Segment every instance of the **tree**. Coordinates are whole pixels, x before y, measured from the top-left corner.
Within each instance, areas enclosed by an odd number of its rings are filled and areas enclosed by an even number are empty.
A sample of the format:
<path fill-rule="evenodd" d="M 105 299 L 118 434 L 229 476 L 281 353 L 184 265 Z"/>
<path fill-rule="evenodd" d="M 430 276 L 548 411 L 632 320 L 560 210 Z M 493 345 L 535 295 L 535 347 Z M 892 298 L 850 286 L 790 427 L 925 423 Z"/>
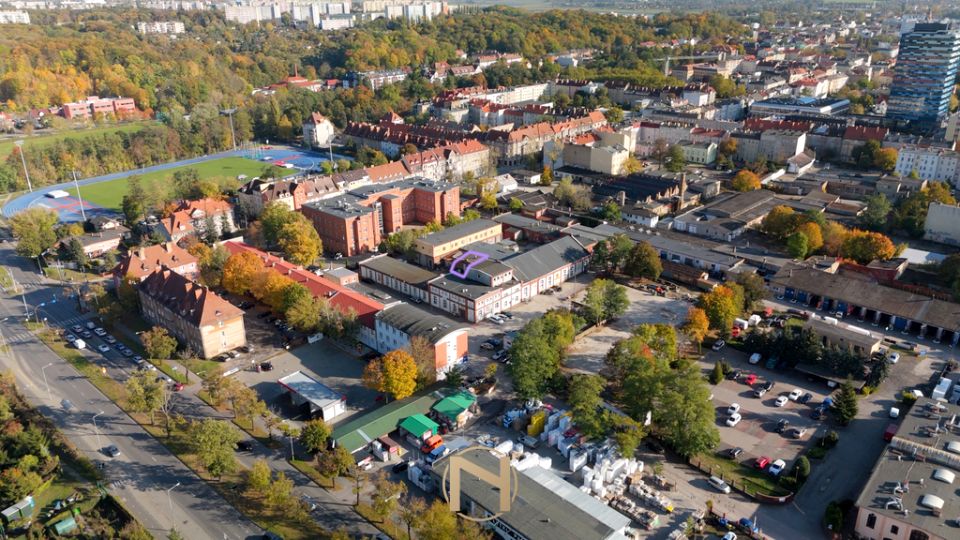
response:
<path fill-rule="evenodd" d="M 127 183 L 128 184 L 127 193 L 123 197 L 121 203 L 121 209 L 128 224 L 135 224 L 144 214 L 147 197 L 141 183 L 141 178 L 137 175 L 133 175 L 128 178 Z"/>
<path fill-rule="evenodd" d="M 17 241 L 16 252 L 23 257 L 36 258 L 46 251 L 53 247 L 57 240 L 55 228 L 58 222 L 58 214 L 53 210 L 37 207 L 33 207 L 19 212 L 10 219 L 11 230 Z"/>
<path fill-rule="evenodd" d="M 486 192 L 481 195 L 479 205 L 483 209 L 489 211 L 495 210 L 498 206 L 497 199 L 495 193 L 491 192 Z"/>
<path fill-rule="evenodd" d="M 551 336 L 545 332 L 543 323 L 536 319 L 527 324 L 517 335 L 511 347 L 511 362 L 507 367 L 513 380 L 515 393 L 523 399 L 540 399 L 546 392 L 547 386 L 559 370 L 561 359 L 561 352 L 551 340 Z"/>
<path fill-rule="evenodd" d="M 609 254 L 608 259 L 610 269 L 615 272 L 620 271 L 628 259 L 630 254 L 634 247 L 634 243 L 626 234 L 618 233 L 608 239 L 606 243 Z"/>
<path fill-rule="evenodd" d="M 791 207 L 783 205 L 778 205 L 771 210 L 762 222 L 761 227 L 764 232 L 782 240 L 794 232 L 796 225 L 796 216 L 794 211 Z"/>
<path fill-rule="evenodd" d="M 322 251 L 322 243 L 318 233 L 311 223 L 305 217 L 287 223 L 281 228 L 278 245 L 290 261 L 302 266 L 310 265 L 319 257 Z"/>
<path fill-rule="evenodd" d="M 402 399 L 412 394 L 416 388 L 417 372 L 417 364 L 411 355 L 403 350 L 396 350 L 386 353 L 383 357 L 371 361 L 364 370 L 363 379 L 366 386 L 372 389 L 392 395 L 396 399 Z"/>
<path fill-rule="evenodd" d="M 717 287 L 712 291 L 701 296 L 699 302 L 699 307 L 703 309 L 710 322 L 710 327 L 724 333 L 729 332 L 734 321 L 741 313 L 742 305 L 738 305 L 733 291 L 730 287 L 721 285 Z"/>
<path fill-rule="evenodd" d="M 736 278 L 735 283 L 741 287 L 743 291 L 743 300 L 744 310 L 751 311 L 761 308 L 761 302 L 769 296 L 767 288 L 763 278 L 757 274 L 752 272 L 741 272 Z"/>
<path fill-rule="evenodd" d="M 449 540 L 458 536 L 457 520 L 456 516 L 445 502 L 440 500 L 434 500 L 421 515 L 415 528 L 418 540 Z"/>
<path fill-rule="evenodd" d="M 229 292 L 242 295 L 250 292 L 250 288 L 258 274 L 263 271 L 263 261 L 255 254 L 248 251 L 232 254 L 228 259 L 223 267 L 222 285 Z"/>
<path fill-rule="evenodd" d="M 314 333 L 320 327 L 322 306 L 326 304 L 326 300 L 315 298 L 308 291 L 305 296 L 301 296 L 297 293 L 291 293 L 298 295 L 294 298 L 288 298 L 289 302 L 285 302 L 285 306 L 284 314 L 287 321 L 296 329 L 302 332 L 309 333 Z M 287 289 L 295 289 L 294 285 Z"/>
<path fill-rule="evenodd" d="M 357 153 L 357 161 L 367 167 L 374 166 L 383 165 L 389 162 L 386 156 L 380 151 L 368 146 L 362 146 Z"/>
<path fill-rule="evenodd" d="M 866 205 L 866 209 L 858 218 L 859 223 L 870 230 L 882 231 L 886 229 L 888 218 L 892 210 L 892 205 L 883 193 L 877 193 L 867 197 L 865 201 Z"/>
<path fill-rule="evenodd" d="M 729 159 L 736 154 L 737 150 L 737 139 L 731 138 L 733 137 L 728 137 L 720 142 L 717 150 L 719 155 L 723 156 Z"/>
<path fill-rule="evenodd" d="M 410 355 L 414 360 L 417 366 L 418 372 L 418 382 L 421 387 L 434 382 L 436 378 L 436 368 L 435 351 L 433 346 L 428 339 L 420 335 L 415 335 L 410 338 L 408 348 Z"/>
<path fill-rule="evenodd" d="M 568 400 L 573 416 L 573 420 L 583 434 L 590 438 L 599 438 L 605 435 L 607 428 L 604 414 L 601 408 L 602 402 L 601 393 L 604 387 L 603 379 L 597 375 L 583 374 L 575 374 L 570 382 Z"/>
<path fill-rule="evenodd" d="M 143 371 L 139 371 L 131 375 L 124 384 L 126 390 L 128 395 L 128 402 L 130 409 L 136 412 L 149 413 L 151 424 L 154 422 L 154 414 L 166 400 L 164 394 L 167 390 L 161 381 L 159 382 L 147 372 Z"/>
<path fill-rule="evenodd" d="M 688 311 L 686 320 L 683 327 L 683 331 L 697 344 L 699 349 L 709 330 L 709 320 L 704 310 L 696 307 L 691 307 Z"/>
<path fill-rule="evenodd" d="M 793 470 L 795 477 L 798 481 L 805 480 L 809 475 L 811 471 L 811 465 L 807 456 L 801 454 L 794 463 Z"/>
<path fill-rule="evenodd" d="M 667 170 L 671 172 L 682 172 L 686 166 L 686 163 L 682 147 L 679 145 L 674 145 L 670 147 L 668 155 L 669 159 L 667 166 Z"/>
<path fill-rule="evenodd" d="M 822 250 L 829 255 L 839 255 L 842 245 L 849 233 L 843 225 L 833 221 L 828 221 L 821 227 L 824 244 Z"/>
<path fill-rule="evenodd" d="M 31 494 L 43 483 L 43 479 L 36 473 L 31 471 L 25 471 L 16 466 L 5 468 L 0 475 L 0 500 L 8 502 L 15 502 Z"/>
<path fill-rule="evenodd" d="M 840 249 L 840 253 L 843 257 L 852 259 L 861 264 L 866 264 L 873 260 L 888 260 L 896 254 L 896 248 L 889 238 L 879 233 L 859 230 L 853 230 L 845 238 Z"/>
<path fill-rule="evenodd" d="M 896 226 L 916 237 L 923 236 L 926 218 L 930 203 L 935 202 L 952 206 L 956 205 L 956 200 L 951 194 L 950 188 L 945 182 L 932 182 L 926 188 L 912 194 L 905 199 L 901 200 L 893 214 Z"/>
<path fill-rule="evenodd" d="M 511 212 L 515 213 L 519 212 L 523 209 L 524 205 L 522 201 L 516 197 L 512 197 L 509 202 L 509 208 Z"/>
<path fill-rule="evenodd" d="M 290 506 L 292 502 L 294 484 L 292 480 L 288 478 L 284 472 L 280 471 L 270 483 L 265 492 L 265 497 L 268 504 L 274 508 L 284 508 Z"/>
<path fill-rule="evenodd" d="M 549 186 L 553 184 L 554 178 L 553 171 L 551 167 L 547 165 L 544 165 L 541 174 L 540 185 L 545 186 Z"/>
<path fill-rule="evenodd" d="M 253 492 L 261 494 L 265 493 L 270 484 L 271 478 L 271 471 L 265 459 L 260 458 L 255 460 L 251 467 L 247 472 L 246 477 L 247 485 L 247 489 Z"/>
<path fill-rule="evenodd" d="M 665 438 L 681 456 L 688 457 L 714 449 L 720 441 L 719 434 L 715 424 L 715 410 L 712 402 L 709 398 L 711 392 L 693 364 L 686 364 L 671 372 L 663 385 L 664 389 L 653 415 L 657 426 L 664 432 Z"/>
<path fill-rule="evenodd" d="M 601 240 L 595 246 L 591 258 L 590 264 L 593 269 L 600 272 L 606 272 L 609 268 L 609 264 L 610 254 L 607 241 Z"/>
<path fill-rule="evenodd" d="M 617 415 L 609 414 L 608 416 L 613 424 L 612 428 L 614 432 L 613 437 L 619 451 L 622 456 L 633 456 L 636 449 L 639 445 L 645 435 L 645 431 L 642 424 L 630 418 Z"/>
<path fill-rule="evenodd" d="M 171 528 L 168 533 L 167 540 L 185 540 L 181 533 L 175 528 Z"/>
<path fill-rule="evenodd" d="M 622 168 L 622 173 L 628 175 L 638 173 L 643 170 L 643 163 L 633 155 L 631 153 L 624 162 Z"/>
<path fill-rule="evenodd" d="M 797 232 L 803 234 L 807 240 L 807 254 L 816 253 L 823 245 L 823 240 L 821 228 L 816 222 L 809 221 L 802 224 L 797 227 Z"/>
<path fill-rule="evenodd" d="M 810 250 L 809 249 L 809 242 L 807 236 L 801 232 L 795 232 L 787 238 L 786 247 L 789 254 L 795 259 L 804 259 Z"/>
<path fill-rule="evenodd" d="M 847 425 L 858 415 L 858 407 L 856 391 L 849 381 L 845 381 L 841 385 L 833 404 L 836 420 L 843 425 Z"/>
<path fill-rule="evenodd" d="M 744 192 L 760 189 L 761 185 L 760 177 L 755 173 L 747 169 L 743 169 L 734 176 L 732 183 L 732 188 L 737 191 Z"/>
<path fill-rule="evenodd" d="M 321 419 L 314 419 L 305 423 L 300 433 L 300 441 L 309 453 L 316 454 L 318 461 L 320 457 L 320 453 L 326 446 L 331 434 L 331 428 Z"/>
<path fill-rule="evenodd" d="M 600 325 L 607 317 L 605 295 L 607 284 L 615 282 L 604 279 L 596 279 L 588 286 L 585 297 L 582 302 L 582 310 L 584 315 L 596 325 Z"/>
<path fill-rule="evenodd" d="M 612 222 L 618 222 L 621 218 L 621 210 L 619 205 L 615 201 L 611 200 L 604 203 L 599 212 L 599 217 L 604 220 Z"/>
<path fill-rule="evenodd" d="M 574 185 L 572 181 L 569 177 L 563 177 L 554 189 L 553 194 L 562 205 L 579 210 L 584 210 L 590 207 L 591 203 L 591 192 L 586 186 L 580 185 Z"/>
<path fill-rule="evenodd" d="M 607 280 L 603 290 L 603 299 L 604 319 L 607 320 L 615 319 L 624 314 L 629 306 L 630 302 L 625 287 L 611 280 Z"/>
<path fill-rule="evenodd" d="M 401 508 L 400 517 L 407 529 L 407 538 L 413 538 L 412 531 L 415 524 L 419 523 L 421 516 L 426 510 L 426 504 L 423 499 L 416 497 L 411 497 L 406 500 Z"/>
<path fill-rule="evenodd" d="M 332 479 L 334 489 L 336 489 L 336 478 L 347 474 L 354 468 L 356 461 L 350 453 L 345 447 L 339 445 L 331 450 L 325 451 L 322 459 L 318 459 L 318 470 L 323 477 Z"/>
<path fill-rule="evenodd" d="M 289 223 L 304 219 L 302 215 L 295 212 L 281 202 L 272 202 L 264 208 L 259 217 L 260 224 L 265 247 L 271 247 L 277 245 L 282 234 L 283 227 Z"/>
<path fill-rule="evenodd" d="M 219 479 L 222 475 L 236 470 L 237 464 L 234 453 L 236 444 L 240 439 L 239 434 L 228 422 L 211 418 L 207 418 L 201 421 L 192 422 L 188 431 L 188 440 L 192 450 L 197 456 L 208 472 Z"/>
<path fill-rule="evenodd" d="M 662 265 L 658 251 L 645 241 L 639 241 L 632 249 L 625 265 L 625 273 L 633 277 L 642 277 L 651 280 L 657 280 L 662 272 Z"/>
<path fill-rule="evenodd" d="M 898 158 L 898 151 L 894 148 L 881 148 L 874 156 L 874 166 L 883 171 L 889 173 L 895 169 Z"/>
<path fill-rule="evenodd" d="M 714 385 L 720 384 L 724 379 L 724 373 L 723 368 L 721 363 L 718 359 L 714 365 L 714 367 L 710 374 L 709 379 L 710 383 Z"/>
<path fill-rule="evenodd" d="M 654 141 L 654 146 L 652 150 L 652 154 L 658 164 L 658 170 L 662 169 L 665 161 L 670 152 L 670 147 L 668 142 L 664 138 L 659 138 Z"/>
<path fill-rule="evenodd" d="M 397 507 L 400 499 L 407 491 L 406 484 L 401 482 L 392 482 L 387 475 L 385 470 L 381 469 L 373 479 L 374 491 L 372 499 L 372 507 L 375 514 L 379 517 L 381 522 L 391 515 Z"/>
<path fill-rule="evenodd" d="M 176 350 L 178 344 L 176 339 L 170 335 L 166 329 L 155 325 L 151 330 L 145 331 L 140 336 L 146 352 L 149 358 L 158 359 L 170 359 Z"/>

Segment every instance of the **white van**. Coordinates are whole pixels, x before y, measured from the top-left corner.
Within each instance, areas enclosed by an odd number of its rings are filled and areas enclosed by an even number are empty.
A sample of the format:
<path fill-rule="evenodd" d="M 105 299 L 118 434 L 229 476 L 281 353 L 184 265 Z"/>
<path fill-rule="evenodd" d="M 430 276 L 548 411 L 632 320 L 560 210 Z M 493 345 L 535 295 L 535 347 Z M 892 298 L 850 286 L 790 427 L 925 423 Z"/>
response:
<path fill-rule="evenodd" d="M 81 350 L 86 348 L 86 344 L 84 340 L 79 338 L 77 338 L 73 343 L 73 345 L 77 348 L 75 349 Z"/>
<path fill-rule="evenodd" d="M 718 477 L 712 476 L 708 479 L 708 483 L 713 487 L 719 491 L 725 494 L 730 494 L 731 490 L 730 486 L 724 481 Z"/>
<path fill-rule="evenodd" d="M 753 353 L 749 358 L 749 360 L 748 360 L 750 364 L 755 365 L 759 363 L 762 359 L 762 355 L 759 353 Z"/>

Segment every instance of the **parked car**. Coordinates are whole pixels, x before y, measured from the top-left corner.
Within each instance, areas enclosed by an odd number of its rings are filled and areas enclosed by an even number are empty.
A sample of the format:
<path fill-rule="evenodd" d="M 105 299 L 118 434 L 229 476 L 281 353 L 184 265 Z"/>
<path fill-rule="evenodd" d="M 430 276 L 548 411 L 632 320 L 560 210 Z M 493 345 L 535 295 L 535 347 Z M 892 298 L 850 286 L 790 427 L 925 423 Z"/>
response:
<path fill-rule="evenodd" d="M 106 353 L 110 351 L 110 347 L 106 344 L 102 344 L 97 347 L 98 351 L 105 354 Z"/>
<path fill-rule="evenodd" d="M 737 403 L 733 403 L 728 407 L 727 412 L 728 415 L 732 415 L 738 413 L 740 410 L 741 406 Z"/>
<path fill-rule="evenodd" d="M 778 397 L 777 397 L 775 401 L 775 406 L 778 407 L 784 407 L 789 401 L 789 400 L 788 396 L 782 395 Z"/>
<path fill-rule="evenodd" d="M 245 353 L 251 353 L 255 350 L 253 346 L 248 344 L 241 347 L 240 350 Z"/>
<path fill-rule="evenodd" d="M 736 369 L 729 372 L 728 371 L 727 377 L 728 379 L 736 381 L 740 380 L 743 374 L 742 370 L 738 369 Z"/>
<path fill-rule="evenodd" d="M 80 333 L 83 331 L 83 327 L 79 325 L 73 325 L 71 328 L 71 330 L 75 333 Z"/>
<path fill-rule="evenodd" d="M 786 430 L 789 425 L 789 421 L 785 419 L 780 419 L 779 421 L 778 419 L 777 429 L 777 433 L 782 433 Z"/>
<path fill-rule="evenodd" d="M 735 448 L 731 448 L 726 451 L 727 456 L 732 459 L 736 459 L 738 457 L 743 453 L 743 449 L 739 447 L 733 447 Z"/>
<path fill-rule="evenodd" d="M 815 420 L 820 420 L 824 418 L 825 414 L 825 410 L 821 408 L 815 408 L 811 413 L 811 418 Z"/>
<path fill-rule="evenodd" d="M 748 358 L 748 363 L 754 365 L 759 364 L 762 359 L 762 355 L 759 354 L 761 353 L 754 353 Z"/>
<path fill-rule="evenodd" d="M 805 428 L 795 427 L 788 430 L 787 434 L 794 439 L 802 439 L 805 435 L 808 429 Z"/>
<path fill-rule="evenodd" d="M 401 473 L 405 471 L 409 468 L 409 461 L 402 461 L 392 466 L 392 473 Z"/>
<path fill-rule="evenodd" d="M 788 398 L 792 401 L 798 401 L 802 395 L 802 391 L 799 389 L 794 389 L 789 393 Z"/>
<path fill-rule="evenodd" d="M 755 468 L 762 470 L 767 467 L 770 463 L 770 458 L 763 456 L 758 456 L 755 461 Z"/>
<path fill-rule="evenodd" d="M 507 351 L 503 350 L 501 350 L 496 352 L 492 355 L 492 359 L 495 361 L 500 361 L 507 356 Z"/>
<path fill-rule="evenodd" d="M 248 452 L 253 450 L 253 442 L 249 440 L 242 440 L 238 442 L 237 441 L 236 446 L 238 451 L 243 451 Z"/>
<path fill-rule="evenodd" d="M 895 364 L 899 361 L 900 357 L 899 353 L 895 352 L 891 352 L 886 358 L 887 362 L 891 364 Z"/>
<path fill-rule="evenodd" d="M 720 492 L 726 494 L 730 494 L 731 490 L 730 486 L 724 481 L 718 477 L 712 475 L 708 480 L 708 484 L 709 484 Z"/>
<path fill-rule="evenodd" d="M 723 339 L 719 339 L 712 345 L 712 350 L 717 351 L 721 349 L 725 346 L 725 342 Z"/>
<path fill-rule="evenodd" d="M 108 333 L 102 328 L 98 327 L 93 330 L 94 334 L 101 337 L 106 335 Z"/>
<path fill-rule="evenodd" d="M 262 362 L 259 366 L 260 371 L 271 371 L 275 368 L 271 362 L 267 361 L 268 362 Z"/>
<path fill-rule="evenodd" d="M 785 469 L 786 465 L 785 461 L 781 459 L 777 459 L 771 464 L 767 470 L 768 473 L 772 475 L 777 476 Z"/>
<path fill-rule="evenodd" d="M 798 403 L 802 404 L 806 404 L 813 399 L 813 396 L 810 392 L 806 393 L 798 399 Z"/>
<path fill-rule="evenodd" d="M 259 319 L 263 319 L 268 317 L 270 316 L 270 312 L 269 311 L 265 311 L 260 313 L 255 316 Z"/>
<path fill-rule="evenodd" d="M 754 397 L 758 398 L 762 398 L 766 393 L 767 391 L 762 385 L 754 390 Z"/>
<path fill-rule="evenodd" d="M 119 449 L 116 445 L 111 444 L 103 449 L 103 451 L 108 457 L 115 458 L 121 455 L 121 451 Z"/>
<path fill-rule="evenodd" d="M 508 319 L 512 320 L 514 317 L 512 313 L 505 311 L 500 313 L 502 316 L 507 318 Z"/>
<path fill-rule="evenodd" d="M 84 330 L 82 330 L 80 334 L 84 339 L 90 339 L 94 336 L 93 335 L 90 331 Z"/>
<path fill-rule="evenodd" d="M 128 348 L 124 348 L 121 352 L 121 354 L 125 357 L 129 357 L 127 358 L 134 356 L 134 354 L 132 350 Z"/>
<path fill-rule="evenodd" d="M 77 338 L 73 335 L 69 333 L 68 333 L 64 335 L 64 339 L 69 343 L 73 343 L 75 342 Z"/>
<path fill-rule="evenodd" d="M 109 335 L 104 335 L 106 336 L 102 336 L 104 340 L 105 341 L 110 344 L 114 344 L 118 341 L 113 336 Z"/>
<path fill-rule="evenodd" d="M 730 427 L 734 427 L 742 420 L 742 416 L 738 413 L 730 415 L 726 421 L 726 425 Z"/>
<path fill-rule="evenodd" d="M 482 343 L 481 342 L 480 348 L 483 350 L 494 350 L 495 346 L 490 343 L 486 342 Z"/>
<path fill-rule="evenodd" d="M 758 381 L 758 376 L 755 374 L 748 374 L 743 381 L 746 385 L 751 386 L 756 383 L 757 379 Z"/>
<path fill-rule="evenodd" d="M 502 325 L 505 323 L 506 319 L 500 316 L 495 314 L 488 317 L 488 320 L 498 325 Z"/>

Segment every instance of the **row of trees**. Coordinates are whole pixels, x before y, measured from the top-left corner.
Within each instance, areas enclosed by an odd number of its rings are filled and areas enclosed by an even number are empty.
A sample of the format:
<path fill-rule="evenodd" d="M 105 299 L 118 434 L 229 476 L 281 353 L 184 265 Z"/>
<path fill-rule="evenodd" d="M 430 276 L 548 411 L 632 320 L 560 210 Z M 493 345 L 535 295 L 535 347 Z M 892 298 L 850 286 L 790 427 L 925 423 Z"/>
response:
<path fill-rule="evenodd" d="M 15 503 L 34 492 L 57 467 L 60 460 L 50 451 L 51 441 L 43 429 L 31 420 L 27 410 L 20 408 L 23 403 L 16 391 L 12 375 L 6 374 L 0 376 L 0 504 L 6 507 Z"/>
<path fill-rule="evenodd" d="M 265 267 L 261 258 L 252 252 L 244 251 L 229 256 L 223 266 L 221 284 L 229 292 L 240 295 L 250 295 L 284 316 L 288 323 L 301 332 L 308 333 L 322 332 L 326 335 L 334 337 L 349 337 L 354 335 L 357 328 L 357 314 L 354 310 L 342 311 L 333 306 L 327 298 L 315 296 L 305 286 L 270 268 Z"/>
<path fill-rule="evenodd" d="M 735 319 L 745 312 L 753 311 L 768 294 L 763 279 L 755 273 L 743 273 L 738 275 L 736 280 L 716 287 L 711 291 L 702 295 L 698 301 L 697 308 L 689 311 L 685 327 L 690 328 L 689 334 L 699 345 L 706 336 L 703 323 L 704 317 L 708 323 L 708 327 L 719 332 L 723 335 L 729 334 Z"/>
<path fill-rule="evenodd" d="M 781 205 L 773 208 L 763 221 L 761 227 L 764 232 L 783 242 L 791 256 L 801 259 L 821 251 L 826 254 L 851 259 L 864 264 L 876 259 L 885 260 L 892 258 L 903 249 L 894 245 L 890 239 L 881 233 L 856 229 L 849 230 L 837 222 L 826 220 L 822 213 L 814 210 L 798 213 L 788 206 Z"/>
<path fill-rule="evenodd" d="M 591 267 L 596 271 L 606 273 L 623 273 L 631 277 L 657 280 L 662 272 L 662 264 L 659 254 L 655 248 L 645 241 L 635 242 L 624 234 L 616 234 L 608 239 L 597 243 L 594 249 L 591 260 Z"/>

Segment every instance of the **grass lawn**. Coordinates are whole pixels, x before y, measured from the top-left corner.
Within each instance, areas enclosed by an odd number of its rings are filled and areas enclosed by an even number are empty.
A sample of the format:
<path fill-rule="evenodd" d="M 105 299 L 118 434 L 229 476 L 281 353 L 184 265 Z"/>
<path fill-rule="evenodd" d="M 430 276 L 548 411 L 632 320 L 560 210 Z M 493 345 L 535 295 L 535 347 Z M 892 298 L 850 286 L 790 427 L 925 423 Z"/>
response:
<path fill-rule="evenodd" d="M 93 273 L 88 273 L 75 270 L 68 268 L 58 268 L 54 266 L 47 266 L 43 268 L 45 276 L 51 279 L 58 279 L 62 278 L 64 281 L 81 283 L 87 281 L 97 281 L 103 279 L 101 275 Z"/>
<path fill-rule="evenodd" d="M 240 157 L 226 157 L 196 164 L 173 168 L 162 171 L 157 171 L 140 175 L 142 185 L 148 192 L 153 184 L 168 188 L 171 184 L 173 176 L 177 171 L 190 168 L 196 169 L 202 179 L 216 180 L 222 187 L 237 187 L 241 184 L 237 179 L 237 175 L 245 175 L 252 178 L 260 175 L 268 164 L 254 160 Z M 127 192 L 127 178 L 121 178 L 92 185 L 82 186 L 81 193 L 84 200 L 109 209 L 119 210 L 122 198 Z M 284 176 L 298 171 L 292 169 L 283 169 Z M 66 190 L 76 197 L 76 188 L 70 188 Z"/>
<path fill-rule="evenodd" d="M 314 459 L 308 461 L 296 459 L 290 461 L 291 465 L 310 478 L 321 487 L 328 489 L 335 489 L 335 479 L 323 477 L 316 468 L 316 460 Z"/>
<path fill-rule="evenodd" d="M 77 139 L 99 134 L 117 132 L 133 132 L 156 122 L 150 121 L 138 121 L 119 124 L 113 124 L 88 128 L 70 129 L 41 134 L 35 136 L 4 139 L 0 142 L 0 159 L 5 161 L 14 148 L 14 140 L 19 139 L 25 140 L 24 147 L 28 152 L 32 148 L 37 148 L 50 145 L 58 141 L 68 139 Z"/>
<path fill-rule="evenodd" d="M 743 490 L 751 494 L 758 492 L 770 496 L 787 496 L 788 491 L 777 485 L 776 478 L 768 473 L 756 469 L 746 464 L 737 462 L 712 453 L 710 454 L 702 454 L 691 460 L 696 467 L 698 460 L 700 469 L 713 475 L 719 476 L 736 488 Z"/>
<path fill-rule="evenodd" d="M 381 522 L 379 515 L 378 517 L 371 506 L 362 502 L 354 508 L 358 513 L 365 518 L 372 524 L 392 538 L 398 540 L 408 540 L 405 526 L 401 526 L 393 521 L 391 516 Z"/>

